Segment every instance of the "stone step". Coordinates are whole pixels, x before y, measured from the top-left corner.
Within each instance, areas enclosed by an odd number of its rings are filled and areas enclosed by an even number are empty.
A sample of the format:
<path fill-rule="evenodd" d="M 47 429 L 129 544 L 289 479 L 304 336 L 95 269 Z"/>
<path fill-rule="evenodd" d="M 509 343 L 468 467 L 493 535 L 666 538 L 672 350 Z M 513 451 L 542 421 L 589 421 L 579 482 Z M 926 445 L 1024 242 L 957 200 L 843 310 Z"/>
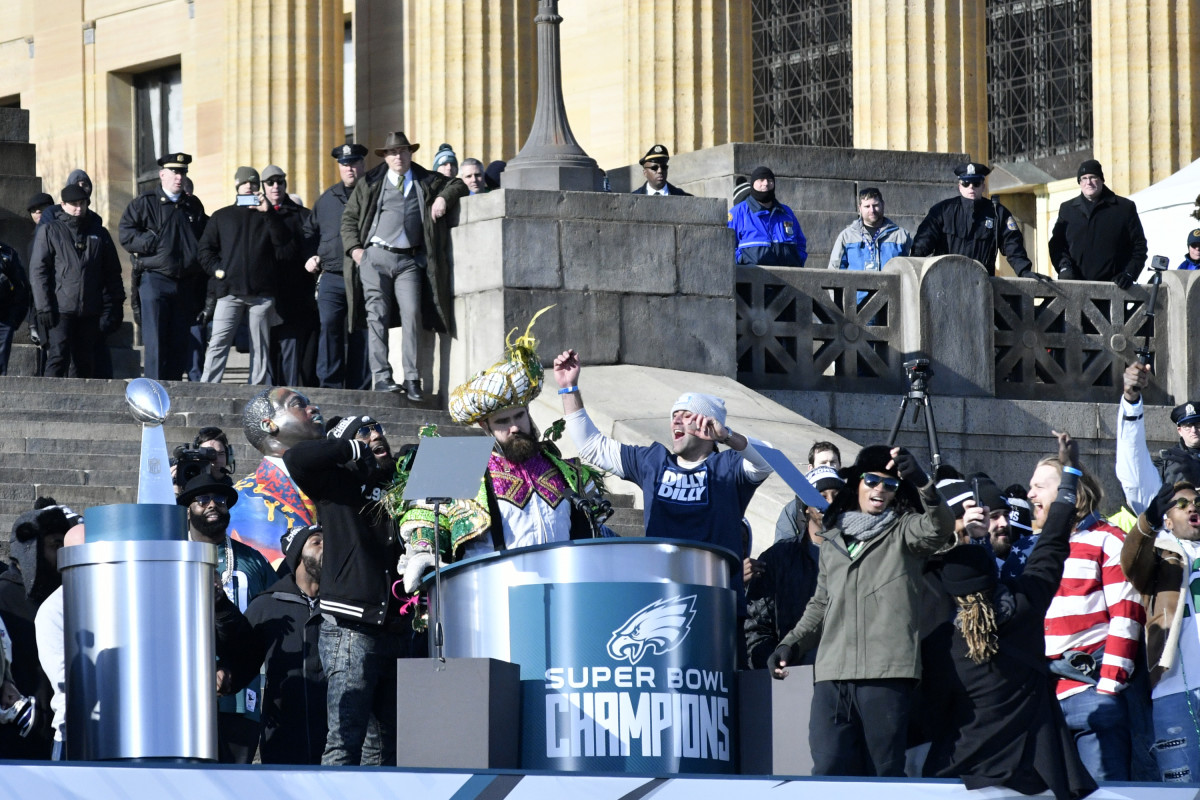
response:
<path fill-rule="evenodd" d="M 52 484 L 48 483 L 33 483 L 13 484 L 0 484 L 0 500 L 24 501 L 30 509 L 37 496 L 52 496 L 57 502 L 67 504 L 82 514 L 85 509 L 95 505 L 136 502 L 137 486 L 120 487 Z"/>

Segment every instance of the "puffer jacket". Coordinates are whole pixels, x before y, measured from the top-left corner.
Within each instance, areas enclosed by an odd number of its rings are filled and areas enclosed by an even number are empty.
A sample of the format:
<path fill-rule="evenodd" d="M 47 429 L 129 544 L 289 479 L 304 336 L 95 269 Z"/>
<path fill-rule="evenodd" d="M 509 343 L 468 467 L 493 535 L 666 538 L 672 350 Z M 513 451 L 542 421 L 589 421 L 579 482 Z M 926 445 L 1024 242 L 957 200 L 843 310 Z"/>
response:
<path fill-rule="evenodd" d="M 1190 572 L 1185 565 L 1185 557 L 1179 546 L 1169 534 L 1149 535 L 1141 532 L 1156 529 L 1142 513 L 1132 531 L 1125 537 L 1121 552 L 1121 566 L 1128 580 L 1142 595 L 1147 617 L 1145 637 L 1151 687 L 1156 685 L 1178 657 L 1178 644 L 1180 627 L 1187 605 L 1179 603 L 1181 591 Z"/>
<path fill-rule="evenodd" d="M 82 316 L 99 316 L 120 307 L 125 299 L 119 259 L 113 240 L 96 215 L 89 213 L 80 218 L 77 227 L 65 215 L 36 228 L 30 267 L 30 279 L 35 311 L 57 310 L 61 314 L 72 314 Z"/>
<path fill-rule="evenodd" d="M 803 653 L 820 643 L 815 665 L 815 680 L 919 679 L 920 675 L 919 601 L 925 560 L 954 541 L 954 516 L 931 482 L 919 491 L 926 512 L 898 515 L 884 532 L 865 543 L 852 559 L 839 526 L 824 533 L 825 542 L 820 549 L 820 568 L 816 591 L 798 624 L 780 643 Z"/>

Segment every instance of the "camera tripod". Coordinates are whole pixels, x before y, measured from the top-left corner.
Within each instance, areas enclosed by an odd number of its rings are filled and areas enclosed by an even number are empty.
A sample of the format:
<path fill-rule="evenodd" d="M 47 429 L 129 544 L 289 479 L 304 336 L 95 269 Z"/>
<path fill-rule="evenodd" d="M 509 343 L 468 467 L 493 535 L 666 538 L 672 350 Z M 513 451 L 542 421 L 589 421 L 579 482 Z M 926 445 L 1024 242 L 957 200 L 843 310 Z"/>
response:
<path fill-rule="evenodd" d="M 941 462 L 941 458 L 931 400 L 928 388 L 929 380 L 934 376 L 927 359 L 918 359 L 904 363 L 909 383 L 909 389 L 901 401 L 887 441 L 889 447 L 893 446 L 899 432 L 905 412 L 912 402 L 913 413 L 912 424 L 916 423 L 923 410 L 932 463 L 935 473 Z"/>

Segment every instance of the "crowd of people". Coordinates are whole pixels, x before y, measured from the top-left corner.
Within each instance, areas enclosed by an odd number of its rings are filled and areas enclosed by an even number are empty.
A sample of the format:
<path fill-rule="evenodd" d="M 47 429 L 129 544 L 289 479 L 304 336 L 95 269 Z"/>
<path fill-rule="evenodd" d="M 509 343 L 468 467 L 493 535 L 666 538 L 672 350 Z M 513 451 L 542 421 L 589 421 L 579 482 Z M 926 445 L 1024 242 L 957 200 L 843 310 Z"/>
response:
<path fill-rule="evenodd" d="M 412 160 L 421 145 L 394 131 L 373 152 L 385 162 L 366 171 L 367 146 L 349 143 L 332 149 L 340 177 L 307 209 L 298 195 L 288 194 L 285 169 L 238 167 L 233 178 L 234 202 L 208 215 L 187 178 L 191 155 L 171 152 L 160 158 L 159 186 L 133 199 L 120 218 L 117 239 L 132 260 L 130 307 L 144 346 L 144 376 L 155 379 L 221 381 L 231 346 L 249 351 L 251 384 L 369 389 L 402 393 L 419 403 L 426 393 L 418 370 L 428 330 L 454 334 L 450 230 L 459 198 L 499 188 L 505 161 L 459 160 L 449 143 L 440 145 L 428 170 Z M 28 319 L 32 340 L 43 347 L 40 375 L 111 378 L 112 364 L 106 340 L 122 325 L 126 295 L 114 239 L 90 207 L 91 179 L 82 169 L 72 171 L 56 205 L 47 193 L 30 198 L 27 210 L 38 227 L 27 259 L 0 242 L 0 374 L 5 374 L 14 333 Z M 968 161 L 954 168 L 957 195 L 935 204 L 913 234 L 887 217 L 881 189 L 864 187 L 857 195 L 857 218 L 830 244 L 829 268 L 879 271 L 892 257 L 958 254 L 977 260 L 993 275 L 999 253 L 1020 278 L 1034 274 L 1016 218 L 997 199 L 984 197 L 988 165 Z M 1148 250 L 1135 205 L 1106 187 L 1101 163 L 1089 158 L 1077 168 L 1080 195 L 1062 204 L 1049 241 L 1049 259 L 1060 279 L 1110 281 L 1127 290 L 1142 271 Z M 737 182 L 727 224 L 735 233 L 734 262 L 743 265 L 804 267 L 808 256 L 807 241 L 796 213 L 776 197 L 775 174 L 765 164 Z M 670 155 L 664 144 L 654 144 L 639 161 L 645 181 L 632 193 L 653 196 L 691 196 L 668 180 Z M 1200 267 L 1200 228 L 1190 232 L 1180 270 Z M 403 328 L 399 376 L 389 360 L 388 330 Z"/>

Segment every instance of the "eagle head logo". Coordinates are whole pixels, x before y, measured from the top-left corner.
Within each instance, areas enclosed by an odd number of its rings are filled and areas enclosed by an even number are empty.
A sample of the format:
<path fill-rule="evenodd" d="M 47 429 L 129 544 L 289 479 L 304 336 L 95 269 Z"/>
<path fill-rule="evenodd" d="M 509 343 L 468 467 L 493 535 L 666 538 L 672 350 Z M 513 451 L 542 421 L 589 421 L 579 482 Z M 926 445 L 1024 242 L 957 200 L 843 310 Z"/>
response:
<path fill-rule="evenodd" d="M 661 656 L 680 645 L 689 632 L 695 613 L 695 595 L 684 597 L 674 597 L 655 601 L 635 613 L 614 632 L 607 646 L 608 654 L 617 661 L 627 659 L 630 664 L 636 664 L 649 651 Z"/>

